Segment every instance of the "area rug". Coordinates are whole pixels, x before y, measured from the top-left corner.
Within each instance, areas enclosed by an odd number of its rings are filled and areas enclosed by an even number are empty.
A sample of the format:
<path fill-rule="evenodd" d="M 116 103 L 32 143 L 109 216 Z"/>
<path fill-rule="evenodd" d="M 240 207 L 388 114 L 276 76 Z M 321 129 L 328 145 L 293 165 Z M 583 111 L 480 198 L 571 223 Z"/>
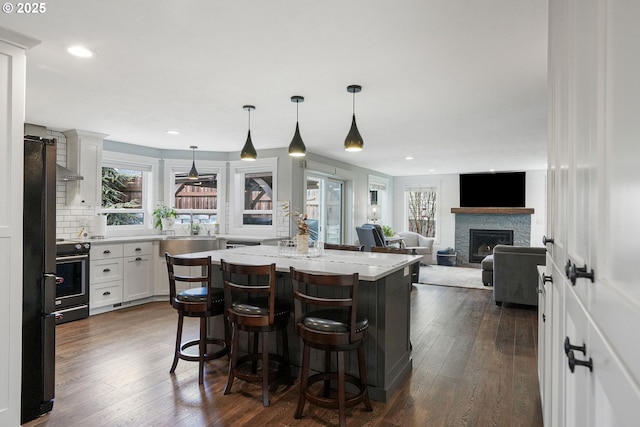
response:
<path fill-rule="evenodd" d="M 420 269 L 419 283 L 433 285 L 459 287 L 492 290 L 492 286 L 484 286 L 482 282 L 482 268 L 452 266 L 430 265 L 422 265 Z"/>

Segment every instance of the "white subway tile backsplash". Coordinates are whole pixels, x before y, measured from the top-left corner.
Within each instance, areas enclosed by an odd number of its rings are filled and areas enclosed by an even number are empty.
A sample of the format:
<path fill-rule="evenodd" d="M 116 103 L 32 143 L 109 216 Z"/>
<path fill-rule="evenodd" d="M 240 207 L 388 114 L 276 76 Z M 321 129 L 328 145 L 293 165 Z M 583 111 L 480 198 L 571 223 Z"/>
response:
<path fill-rule="evenodd" d="M 66 196 L 67 184 L 61 183 L 56 184 L 56 234 L 58 238 L 78 238 L 84 226 L 86 233 L 89 228 L 85 225 L 90 220 L 86 217 L 93 215 L 95 212 L 93 208 L 72 207 L 66 206 Z M 55 131 L 49 131 L 49 136 L 57 139 L 56 152 L 56 162 L 62 166 L 67 166 L 66 137 L 62 133 Z"/>

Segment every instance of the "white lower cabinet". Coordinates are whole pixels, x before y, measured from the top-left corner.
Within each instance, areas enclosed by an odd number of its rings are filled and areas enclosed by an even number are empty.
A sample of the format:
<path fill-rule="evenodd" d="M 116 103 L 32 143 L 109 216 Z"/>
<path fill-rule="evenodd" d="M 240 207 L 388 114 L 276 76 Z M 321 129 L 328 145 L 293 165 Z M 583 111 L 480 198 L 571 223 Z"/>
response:
<path fill-rule="evenodd" d="M 149 242 L 135 242 L 133 243 L 93 244 L 90 256 L 90 314 L 97 314 L 119 308 L 128 303 L 137 302 L 153 295 L 153 265 L 152 250 L 153 244 Z"/>
<path fill-rule="evenodd" d="M 138 299 L 149 297 L 153 294 L 152 287 L 153 268 L 152 251 L 152 242 L 142 242 L 140 243 L 127 243 L 123 245 L 124 253 L 124 276 L 123 301 L 132 301 Z"/>

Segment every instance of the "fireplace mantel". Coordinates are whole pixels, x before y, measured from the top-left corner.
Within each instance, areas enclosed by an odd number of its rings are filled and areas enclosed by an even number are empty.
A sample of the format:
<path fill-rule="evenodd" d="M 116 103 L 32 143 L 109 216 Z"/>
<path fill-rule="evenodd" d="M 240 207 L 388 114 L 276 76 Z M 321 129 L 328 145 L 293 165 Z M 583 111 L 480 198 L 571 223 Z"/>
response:
<path fill-rule="evenodd" d="M 492 207 L 476 207 L 472 208 L 462 207 L 460 208 L 451 208 L 451 213 L 458 214 L 485 214 L 483 215 L 492 214 L 534 214 L 534 208 L 514 208 Z"/>

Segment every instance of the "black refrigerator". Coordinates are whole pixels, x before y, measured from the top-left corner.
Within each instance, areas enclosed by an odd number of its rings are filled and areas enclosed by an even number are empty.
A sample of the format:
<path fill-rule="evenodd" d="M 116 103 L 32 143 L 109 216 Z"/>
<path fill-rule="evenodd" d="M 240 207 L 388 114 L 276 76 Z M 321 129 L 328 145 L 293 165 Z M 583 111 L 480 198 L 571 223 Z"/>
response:
<path fill-rule="evenodd" d="M 23 228 L 23 301 L 21 423 L 26 423 L 51 410 L 53 406 L 55 377 L 55 315 L 56 277 L 56 152 L 55 139 L 50 140 L 33 137 L 24 137 L 24 189 Z"/>

